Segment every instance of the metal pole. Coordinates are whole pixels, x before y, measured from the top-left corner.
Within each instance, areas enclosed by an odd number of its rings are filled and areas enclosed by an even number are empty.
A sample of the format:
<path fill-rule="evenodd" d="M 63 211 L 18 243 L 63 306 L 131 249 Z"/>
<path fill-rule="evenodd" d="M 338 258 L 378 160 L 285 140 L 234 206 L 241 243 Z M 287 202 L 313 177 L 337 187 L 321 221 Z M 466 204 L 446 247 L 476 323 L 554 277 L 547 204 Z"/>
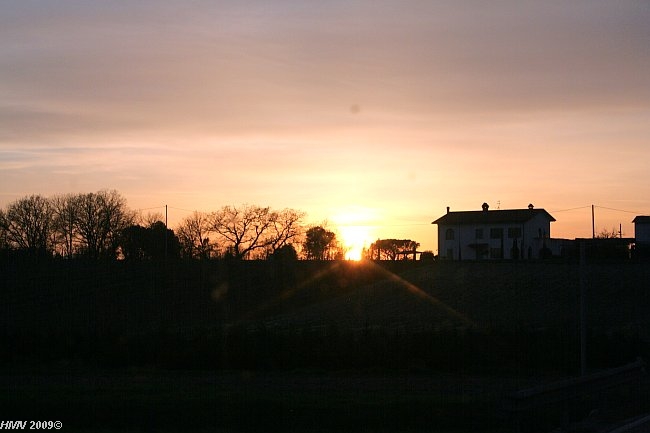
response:
<path fill-rule="evenodd" d="M 169 206 L 165 205 L 165 234 L 164 238 L 165 246 L 165 256 L 164 254 L 165 262 L 167 259 L 167 237 L 168 217 L 168 207 Z"/>
<path fill-rule="evenodd" d="M 595 238 L 595 219 L 594 210 L 594 206 L 592 203 L 591 207 L 592 219 L 592 238 Z"/>

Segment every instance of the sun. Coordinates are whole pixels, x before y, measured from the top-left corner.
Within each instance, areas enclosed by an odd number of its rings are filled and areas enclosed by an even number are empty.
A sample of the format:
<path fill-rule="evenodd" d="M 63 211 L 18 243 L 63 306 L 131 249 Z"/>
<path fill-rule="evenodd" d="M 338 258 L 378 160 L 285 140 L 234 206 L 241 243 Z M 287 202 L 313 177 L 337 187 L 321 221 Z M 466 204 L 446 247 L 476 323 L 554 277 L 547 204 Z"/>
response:
<path fill-rule="evenodd" d="M 345 252 L 345 259 L 358 261 L 362 259 L 364 249 L 369 247 L 373 241 L 376 229 L 376 222 L 378 218 L 378 211 L 374 209 L 358 205 L 349 205 L 338 209 L 334 212 L 333 219 L 337 229 L 337 237 Z"/>
<path fill-rule="evenodd" d="M 369 228 L 363 226 L 351 225 L 346 225 L 339 228 L 342 239 L 342 244 L 345 250 L 345 259 L 357 261 L 362 259 L 363 254 L 363 250 L 369 246 L 370 232 Z"/>

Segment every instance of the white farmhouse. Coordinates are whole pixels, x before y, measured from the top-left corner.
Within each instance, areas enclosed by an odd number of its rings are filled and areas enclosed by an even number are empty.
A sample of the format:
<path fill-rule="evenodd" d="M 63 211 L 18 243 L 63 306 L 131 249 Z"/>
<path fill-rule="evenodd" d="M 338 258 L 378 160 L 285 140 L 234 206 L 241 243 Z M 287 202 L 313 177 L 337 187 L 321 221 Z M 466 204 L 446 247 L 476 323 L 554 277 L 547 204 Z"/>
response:
<path fill-rule="evenodd" d="M 513 259 L 535 259 L 549 255 L 558 253 L 555 243 L 550 238 L 550 223 L 556 221 L 545 209 L 535 209 L 531 203 L 527 209 L 495 210 L 490 211 L 488 203 L 483 203 L 481 211 L 467 211 L 451 212 L 447 207 L 447 213 L 431 223 L 438 225 L 438 253 L 440 258 L 451 260 L 490 260 Z"/>
<path fill-rule="evenodd" d="M 642 259 L 646 260 L 650 259 L 650 216 L 636 216 L 633 221 L 635 228 L 634 248 L 632 252 L 633 257 L 637 259 Z"/>
<path fill-rule="evenodd" d="M 650 216 L 636 216 L 632 222 L 635 224 L 635 242 L 638 244 L 650 244 Z"/>

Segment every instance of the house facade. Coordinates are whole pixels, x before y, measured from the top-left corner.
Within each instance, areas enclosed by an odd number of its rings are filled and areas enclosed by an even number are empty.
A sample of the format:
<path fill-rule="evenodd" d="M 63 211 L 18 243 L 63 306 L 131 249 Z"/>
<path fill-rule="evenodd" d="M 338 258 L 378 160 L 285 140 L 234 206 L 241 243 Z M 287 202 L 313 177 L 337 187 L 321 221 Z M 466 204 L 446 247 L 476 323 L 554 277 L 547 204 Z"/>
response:
<path fill-rule="evenodd" d="M 559 254 L 559 244 L 550 238 L 550 223 L 556 221 L 545 209 L 535 209 L 532 204 L 526 209 L 496 210 L 489 211 L 489 204 L 483 203 L 481 211 L 469 211 L 451 212 L 447 207 L 447 213 L 431 223 L 438 225 L 438 254 L 441 259 L 456 260 L 473 260 L 536 259 L 552 255 Z"/>
<path fill-rule="evenodd" d="M 637 258 L 643 258 L 645 259 L 650 258 L 650 216 L 636 216 L 633 221 L 635 229 L 634 248 L 633 255 Z"/>
<path fill-rule="evenodd" d="M 632 222 L 634 223 L 635 227 L 635 239 L 636 243 L 646 244 L 650 244 L 650 216 L 636 216 Z"/>

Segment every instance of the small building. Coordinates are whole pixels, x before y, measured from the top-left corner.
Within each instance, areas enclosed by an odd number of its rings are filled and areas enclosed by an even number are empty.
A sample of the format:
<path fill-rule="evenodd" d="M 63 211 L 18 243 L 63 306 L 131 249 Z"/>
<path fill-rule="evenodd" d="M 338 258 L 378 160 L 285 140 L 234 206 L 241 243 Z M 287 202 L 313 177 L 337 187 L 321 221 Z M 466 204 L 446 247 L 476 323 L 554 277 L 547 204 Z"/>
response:
<path fill-rule="evenodd" d="M 633 221 L 635 229 L 634 248 L 634 254 L 636 258 L 650 258 L 650 216 L 636 216 Z"/>
<path fill-rule="evenodd" d="M 635 227 L 635 239 L 637 243 L 643 243 L 650 244 L 650 216 L 636 216 L 633 220 Z"/>
<path fill-rule="evenodd" d="M 445 215 L 432 222 L 438 226 L 438 252 L 440 258 L 451 260 L 472 260 L 535 259 L 560 254 L 560 245 L 556 240 L 550 239 L 550 223 L 556 221 L 545 209 L 535 209 L 531 203 L 526 209 L 494 210 L 490 211 L 488 203 L 483 203 L 481 211 L 464 211 L 452 212 L 448 207 Z"/>

